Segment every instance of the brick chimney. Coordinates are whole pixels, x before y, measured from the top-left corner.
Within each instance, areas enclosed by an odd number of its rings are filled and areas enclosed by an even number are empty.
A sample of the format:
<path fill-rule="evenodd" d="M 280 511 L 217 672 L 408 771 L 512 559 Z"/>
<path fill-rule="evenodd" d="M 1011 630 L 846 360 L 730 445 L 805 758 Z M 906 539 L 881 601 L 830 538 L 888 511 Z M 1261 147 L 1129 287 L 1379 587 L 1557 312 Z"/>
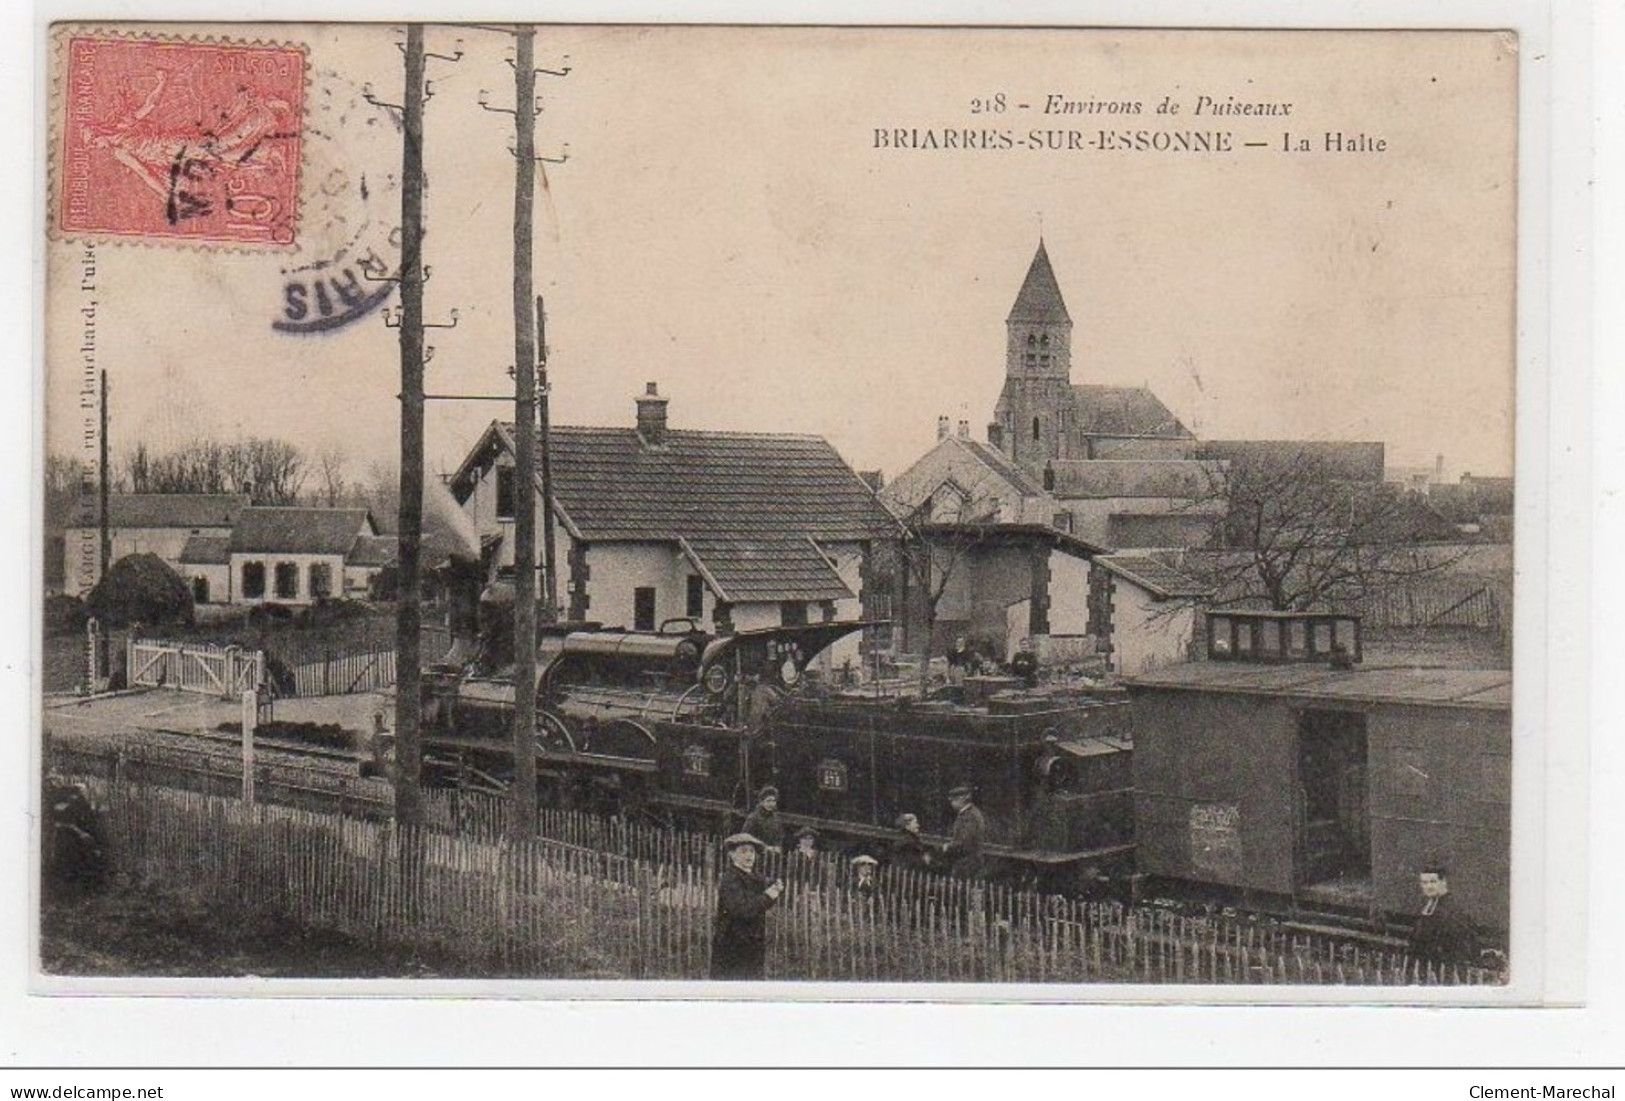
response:
<path fill-rule="evenodd" d="M 958 438 L 967 440 L 970 438 L 969 421 L 965 419 L 960 419 L 957 423 L 957 434 Z"/>
<path fill-rule="evenodd" d="M 950 429 L 950 420 L 948 416 L 944 415 L 939 415 L 937 423 L 937 438 L 939 442 L 948 438 Z"/>
<path fill-rule="evenodd" d="M 646 446 L 659 447 L 664 445 L 667 431 L 667 407 L 669 399 L 658 394 L 656 382 L 647 382 L 645 393 L 636 399 L 637 411 L 637 432 Z"/>

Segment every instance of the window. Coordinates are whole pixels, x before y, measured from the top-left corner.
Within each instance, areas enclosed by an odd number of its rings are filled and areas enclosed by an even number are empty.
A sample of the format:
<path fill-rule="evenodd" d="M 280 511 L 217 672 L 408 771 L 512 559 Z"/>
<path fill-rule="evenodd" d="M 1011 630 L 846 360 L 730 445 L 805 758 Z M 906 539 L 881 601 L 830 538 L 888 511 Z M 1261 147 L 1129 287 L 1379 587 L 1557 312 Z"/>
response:
<path fill-rule="evenodd" d="M 250 599 L 261 599 L 265 596 L 266 579 L 265 566 L 263 562 L 244 562 L 242 569 L 241 587 L 243 596 Z"/>
<path fill-rule="evenodd" d="M 806 602 L 794 601 L 786 601 L 781 603 L 781 626 L 796 626 L 807 625 L 809 621 Z"/>
<path fill-rule="evenodd" d="M 1040 341 L 1041 346 L 1047 348 L 1050 342 L 1048 333 L 1041 336 Z"/>
<path fill-rule="evenodd" d="M 192 579 L 192 587 L 194 602 L 200 604 L 205 604 L 209 602 L 209 583 L 207 577 L 197 576 Z"/>
<path fill-rule="evenodd" d="M 1034 347 L 1037 343 L 1037 338 L 1035 334 L 1029 333 L 1027 336 L 1027 343 L 1028 347 Z"/>
<path fill-rule="evenodd" d="M 309 568 L 308 588 L 312 598 L 325 598 L 332 595 L 332 574 L 331 565 L 327 563 L 312 563 Z"/>
<path fill-rule="evenodd" d="M 275 565 L 274 580 L 275 594 L 278 599 L 296 599 L 298 595 L 299 570 L 297 563 L 285 562 L 280 562 Z"/>
<path fill-rule="evenodd" d="M 689 575 L 687 579 L 686 608 L 685 613 L 688 617 L 697 621 L 703 617 L 704 609 L 704 581 L 699 575 Z"/>
<path fill-rule="evenodd" d="M 1035 415 L 1032 419 L 1031 430 L 1032 439 L 1036 441 L 1040 439 L 1040 418 Z"/>
<path fill-rule="evenodd" d="M 634 591 L 634 630 L 651 631 L 655 629 L 655 614 L 656 610 L 655 589 L 651 587 L 636 587 Z"/>
<path fill-rule="evenodd" d="M 515 467 L 498 467 L 496 471 L 497 520 L 513 520 L 515 513 Z"/>

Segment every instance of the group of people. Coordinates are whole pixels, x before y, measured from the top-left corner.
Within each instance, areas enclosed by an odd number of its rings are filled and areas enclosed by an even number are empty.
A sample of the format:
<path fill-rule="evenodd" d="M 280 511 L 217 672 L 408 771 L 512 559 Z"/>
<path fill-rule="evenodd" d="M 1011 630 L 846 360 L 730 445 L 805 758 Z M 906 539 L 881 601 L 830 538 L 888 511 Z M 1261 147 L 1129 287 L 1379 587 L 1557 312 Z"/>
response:
<path fill-rule="evenodd" d="M 766 951 L 766 916 L 787 889 L 782 878 L 770 882 L 755 869 L 765 849 L 784 850 L 787 829 L 778 812 L 779 791 L 769 785 L 759 791 L 756 806 L 746 818 L 741 831 L 725 838 L 713 935 L 711 978 L 727 980 L 764 978 Z M 979 879 L 987 874 L 985 851 L 987 826 L 982 812 L 974 804 L 974 789 L 962 783 L 949 791 L 949 801 L 955 816 L 947 845 L 938 852 L 925 841 L 917 814 L 905 813 L 897 818 L 898 834 L 891 845 L 890 861 L 893 866 Z M 851 859 L 852 887 L 861 895 L 876 890 L 880 860 L 864 852 Z M 818 834 L 809 826 L 794 834 L 791 858 L 811 858 L 817 854 Z"/>

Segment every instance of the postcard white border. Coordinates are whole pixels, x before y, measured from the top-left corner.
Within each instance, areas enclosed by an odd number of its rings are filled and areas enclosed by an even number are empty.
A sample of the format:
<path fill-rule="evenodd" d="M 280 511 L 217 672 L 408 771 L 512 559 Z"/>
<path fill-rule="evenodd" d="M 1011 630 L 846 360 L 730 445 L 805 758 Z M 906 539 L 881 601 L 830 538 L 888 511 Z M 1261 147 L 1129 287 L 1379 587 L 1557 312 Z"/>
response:
<path fill-rule="evenodd" d="M 1606 836 L 1588 830 L 1588 805 L 1611 809 L 1620 751 L 1606 732 L 1609 709 L 1597 708 L 1598 737 L 1586 746 L 1594 601 L 1618 587 L 1591 589 L 1592 481 L 1618 472 L 1591 464 L 1592 414 L 1618 411 L 1593 399 L 1591 374 L 1591 14 L 1582 6 L 1533 3 L 1212 3 L 1021 3 L 780 4 L 769 22 L 1516 29 L 1525 63 L 1520 89 L 1520 170 L 1517 737 L 1546 741 L 1546 770 L 1514 769 L 1514 927 L 1527 931 L 1531 915 L 1546 926 L 1539 990 L 1514 993 L 1585 1010 L 1253 1006 L 1244 1010 L 1187 1006 L 998 1004 L 1000 995 L 1031 998 L 1033 990 L 907 988 L 913 1003 L 622 1001 L 599 984 L 556 984 L 562 1001 L 442 997 L 412 985 L 413 999 L 25 997 L 32 917 L 17 875 L 0 926 L 6 951 L 0 1012 L 6 1062 L 76 1065 L 299 1062 L 307 1064 L 818 1063 L 1297 1063 L 1467 1064 L 1575 1059 L 1607 1052 L 1597 1044 L 1620 1005 L 1619 949 L 1586 942 L 1586 928 L 1621 928 L 1618 814 Z M 9 71 L 30 113 L 8 113 L 9 149 L 32 148 L 43 165 L 44 28 L 52 19 L 281 20 L 359 19 L 762 22 L 765 13 L 746 3 L 485 5 L 475 14 L 444 3 L 346 5 L 178 3 L 80 7 L 42 3 L 27 21 L 7 15 Z M 18 182 L 15 157 L 6 192 L 19 206 L 6 225 L 11 257 L 33 257 L 32 297 L 13 270 L 11 308 L 31 303 L 12 331 L 31 331 L 42 313 L 38 268 L 44 236 L 43 169 Z M 14 475 L 5 488 L 8 516 L 38 515 L 37 434 L 41 354 L 35 338 L 32 400 L 7 403 Z M 37 707 L 25 670 L 38 633 L 34 614 L 13 616 L 0 669 L 16 732 Z M 28 740 L 12 737 L 2 756 L 8 867 L 24 869 L 29 839 L 14 828 L 31 797 Z M 31 537 L 23 548 L 7 542 L 12 608 L 34 608 L 40 551 Z M 1160 1001 L 1181 992 L 1155 986 L 1126 993 Z M 1544 823 L 1529 816 L 1541 791 Z M 1531 943 L 1517 943 L 1512 956 L 1528 959 Z"/>

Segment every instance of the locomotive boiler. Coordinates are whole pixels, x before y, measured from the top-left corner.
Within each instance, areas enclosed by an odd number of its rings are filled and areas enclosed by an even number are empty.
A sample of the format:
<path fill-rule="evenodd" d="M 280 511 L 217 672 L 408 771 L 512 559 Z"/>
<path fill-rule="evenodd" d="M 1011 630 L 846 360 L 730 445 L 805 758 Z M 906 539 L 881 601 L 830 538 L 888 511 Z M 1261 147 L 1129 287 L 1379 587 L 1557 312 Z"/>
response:
<path fill-rule="evenodd" d="M 1004 871 L 1062 885 L 1120 871 L 1131 862 L 1134 838 L 1130 732 L 1126 698 L 1104 692 L 1031 686 L 1011 677 L 976 678 L 925 697 L 881 694 L 874 685 L 844 684 L 819 667 L 818 656 L 836 640 L 873 624 L 830 622 L 709 635 L 680 619 L 650 633 L 579 624 L 543 627 L 538 638 L 536 758 L 540 798 L 548 804 L 693 828 L 730 831 L 751 808 L 756 790 L 771 783 L 780 790 L 780 814 L 790 827 L 810 826 L 845 851 L 885 851 L 900 813 L 917 814 L 928 838 L 945 836 L 952 821 L 947 792 L 969 782 L 989 825 L 990 856 Z M 511 781 L 515 691 L 511 647 L 501 601 L 483 600 L 480 644 L 461 643 L 424 677 L 425 774 L 436 782 L 504 789 Z"/>

